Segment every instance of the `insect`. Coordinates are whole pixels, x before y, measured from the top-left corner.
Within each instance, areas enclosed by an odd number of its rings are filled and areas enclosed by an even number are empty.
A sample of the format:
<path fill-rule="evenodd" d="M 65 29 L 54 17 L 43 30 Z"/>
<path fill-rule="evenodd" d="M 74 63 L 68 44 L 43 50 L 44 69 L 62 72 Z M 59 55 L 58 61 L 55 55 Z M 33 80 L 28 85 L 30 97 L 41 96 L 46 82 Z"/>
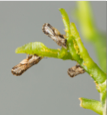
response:
<path fill-rule="evenodd" d="M 68 75 L 71 77 L 73 77 L 79 74 L 81 74 L 85 72 L 85 70 L 78 64 L 75 65 L 77 66 L 73 66 L 73 67 L 68 69 Z"/>
<path fill-rule="evenodd" d="M 49 23 L 45 23 L 42 27 L 43 32 L 49 37 L 53 40 L 60 46 L 65 47 L 63 48 L 67 48 L 66 42 L 67 44 L 67 39 L 65 39 L 65 36 L 61 34 L 60 33 L 56 28 L 52 27 Z"/>
<path fill-rule="evenodd" d="M 49 48 L 46 47 L 43 43 L 37 42 L 32 43 L 32 42 L 28 44 L 25 44 L 24 46 L 17 48 L 15 52 L 18 53 L 26 53 L 31 55 L 27 56 L 29 57 L 23 60 L 17 65 L 12 68 L 11 71 L 13 75 L 18 76 L 22 75 L 23 73 L 31 67 L 39 62 L 43 57 L 37 55 L 42 55 L 42 53 L 40 53 L 40 49 L 43 53 L 43 51 L 46 52 L 46 50 L 49 54 Z M 51 26 L 50 24 L 46 23 L 45 23 L 42 28 L 43 32 L 51 38 L 60 46 L 63 46 L 61 47 L 67 48 L 67 44 L 66 46 L 67 40 L 65 38 L 65 36 L 61 34 L 60 33 L 57 29 Z"/>
<path fill-rule="evenodd" d="M 13 75 L 18 76 L 22 75 L 23 73 L 31 67 L 39 62 L 42 58 L 43 57 L 39 57 L 39 56 L 35 54 L 36 55 L 29 55 L 28 58 L 27 58 L 23 60 L 17 65 L 12 68 L 11 71 Z"/>

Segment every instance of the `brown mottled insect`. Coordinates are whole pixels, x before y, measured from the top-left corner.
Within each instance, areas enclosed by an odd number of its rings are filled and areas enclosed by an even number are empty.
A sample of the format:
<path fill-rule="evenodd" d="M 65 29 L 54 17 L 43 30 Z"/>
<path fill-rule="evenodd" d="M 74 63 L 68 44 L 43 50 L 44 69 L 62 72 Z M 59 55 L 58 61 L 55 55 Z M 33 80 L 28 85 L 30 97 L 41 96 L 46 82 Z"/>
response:
<path fill-rule="evenodd" d="M 68 69 L 68 71 L 67 71 L 69 76 L 72 77 L 76 76 L 76 75 L 84 73 L 86 71 L 78 64 L 75 65 L 77 66 L 73 66 L 73 67 Z"/>
<path fill-rule="evenodd" d="M 67 40 L 66 41 L 65 36 L 61 34 L 60 33 L 56 28 L 52 27 L 49 23 L 45 23 L 42 28 L 43 32 L 47 35 L 53 40 L 60 46 L 65 47 L 63 48 L 67 48 L 67 44 L 66 46 Z"/>
<path fill-rule="evenodd" d="M 23 60 L 17 65 L 12 68 L 11 71 L 13 75 L 18 76 L 22 75 L 25 71 L 31 67 L 39 62 L 39 61 L 43 58 L 36 55 L 29 55 L 31 56 L 27 56 L 29 57 Z"/>

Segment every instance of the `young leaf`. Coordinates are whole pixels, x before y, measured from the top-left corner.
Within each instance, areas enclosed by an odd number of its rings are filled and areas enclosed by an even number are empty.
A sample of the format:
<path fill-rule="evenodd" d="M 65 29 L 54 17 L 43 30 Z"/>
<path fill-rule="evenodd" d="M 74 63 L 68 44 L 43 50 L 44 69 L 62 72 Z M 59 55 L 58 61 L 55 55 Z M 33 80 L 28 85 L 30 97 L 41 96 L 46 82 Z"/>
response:
<path fill-rule="evenodd" d="M 102 108 L 102 106 L 101 102 L 91 99 L 83 98 L 79 98 L 80 102 L 81 100 L 80 106 L 86 109 L 89 109 L 101 115 L 103 115 Z"/>

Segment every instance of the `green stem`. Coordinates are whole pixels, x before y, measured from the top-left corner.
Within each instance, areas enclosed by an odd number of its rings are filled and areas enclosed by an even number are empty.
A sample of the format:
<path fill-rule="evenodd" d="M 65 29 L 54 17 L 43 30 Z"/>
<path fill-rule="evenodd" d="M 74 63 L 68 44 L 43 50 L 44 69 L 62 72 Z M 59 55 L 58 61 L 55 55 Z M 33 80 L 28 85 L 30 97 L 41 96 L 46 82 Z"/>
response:
<path fill-rule="evenodd" d="M 70 28 L 70 23 L 69 18 L 65 10 L 66 9 L 60 8 L 59 11 L 60 11 L 62 15 L 62 19 L 65 26 L 65 30 L 67 38 L 69 36 L 70 36 L 71 33 Z"/>
<path fill-rule="evenodd" d="M 71 23 L 71 28 L 72 36 L 73 36 L 76 43 L 77 44 L 73 44 L 78 46 L 78 51 L 79 49 L 78 53 L 82 60 L 83 60 L 82 63 L 80 63 L 83 68 L 91 75 L 94 80 L 95 81 L 97 81 L 95 82 L 99 84 L 102 83 L 106 80 L 106 75 L 97 65 L 92 59 L 89 55 L 81 40 L 78 32 L 74 23 Z"/>
<path fill-rule="evenodd" d="M 106 33 L 101 32 L 101 30 L 98 30 L 98 28 L 95 23 L 94 17 L 90 3 L 91 2 L 85 1 L 79 1 L 75 2 L 77 3 L 77 8 L 75 10 L 74 14 L 79 23 L 80 27 L 80 30 L 83 36 L 84 36 L 83 38 L 88 41 L 92 43 L 95 48 L 98 59 L 100 66 L 105 73 L 106 71 Z"/>
<path fill-rule="evenodd" d="M 67 35 L 68 35 L 67 37 L 68 47 L 72 57 L 73 57 L 73 59 L 77 61 L 85 70 L 85 71 L 89 73 L 90 77 L 91 75 L 95 82 L 99 84 L 102 83 L 106 80 L 106 74 L 98 67 L 96 63 L 94 63 L 94 62 L 89 55 L 83 44 L 81 40 L 78 32 L 74 23 L 71 23 L 71 26 L 70 24 L 68 16 L 65 10 L 61 8 L 60 11 L 63 18 L 64 25 L 66 30 L 68 30 Z"/>

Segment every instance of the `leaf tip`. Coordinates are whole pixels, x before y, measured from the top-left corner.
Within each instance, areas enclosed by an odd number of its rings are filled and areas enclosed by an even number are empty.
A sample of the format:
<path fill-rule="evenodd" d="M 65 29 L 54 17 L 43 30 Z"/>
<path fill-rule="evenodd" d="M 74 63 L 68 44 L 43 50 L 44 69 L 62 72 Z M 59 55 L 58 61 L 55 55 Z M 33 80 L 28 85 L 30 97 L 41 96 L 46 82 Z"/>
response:
<path fill-rule="evenodd" d="M 82 107 L 82 98 L 78 98 L 80 101 L 80 107 Z"/>
<path fill-rule="evenodd" d="M 60 11 L 64 8 L 59 8 L 59 12 Z"/>
<path fill-rule="evenodd" d="M 59 8 L 59 10 L 61 13 L 66 11 L 64 10 L 66 9 L 61 8 Z"/>
<path fill-rule="evenodd" d="M 82 101 L 82 98 L 77 98 L 81 101 Z"/>
<path fill-rule="evenodd" d="M 16 54 L 20 53 L 24 53 L 22 47 L 18 47 L 15 51 Z"/>
<path fill-rule="evenodd" d="M 15 51 L 15 53 L 18 53 L 19 52 L 19 48 L 18 47 Z"/>

